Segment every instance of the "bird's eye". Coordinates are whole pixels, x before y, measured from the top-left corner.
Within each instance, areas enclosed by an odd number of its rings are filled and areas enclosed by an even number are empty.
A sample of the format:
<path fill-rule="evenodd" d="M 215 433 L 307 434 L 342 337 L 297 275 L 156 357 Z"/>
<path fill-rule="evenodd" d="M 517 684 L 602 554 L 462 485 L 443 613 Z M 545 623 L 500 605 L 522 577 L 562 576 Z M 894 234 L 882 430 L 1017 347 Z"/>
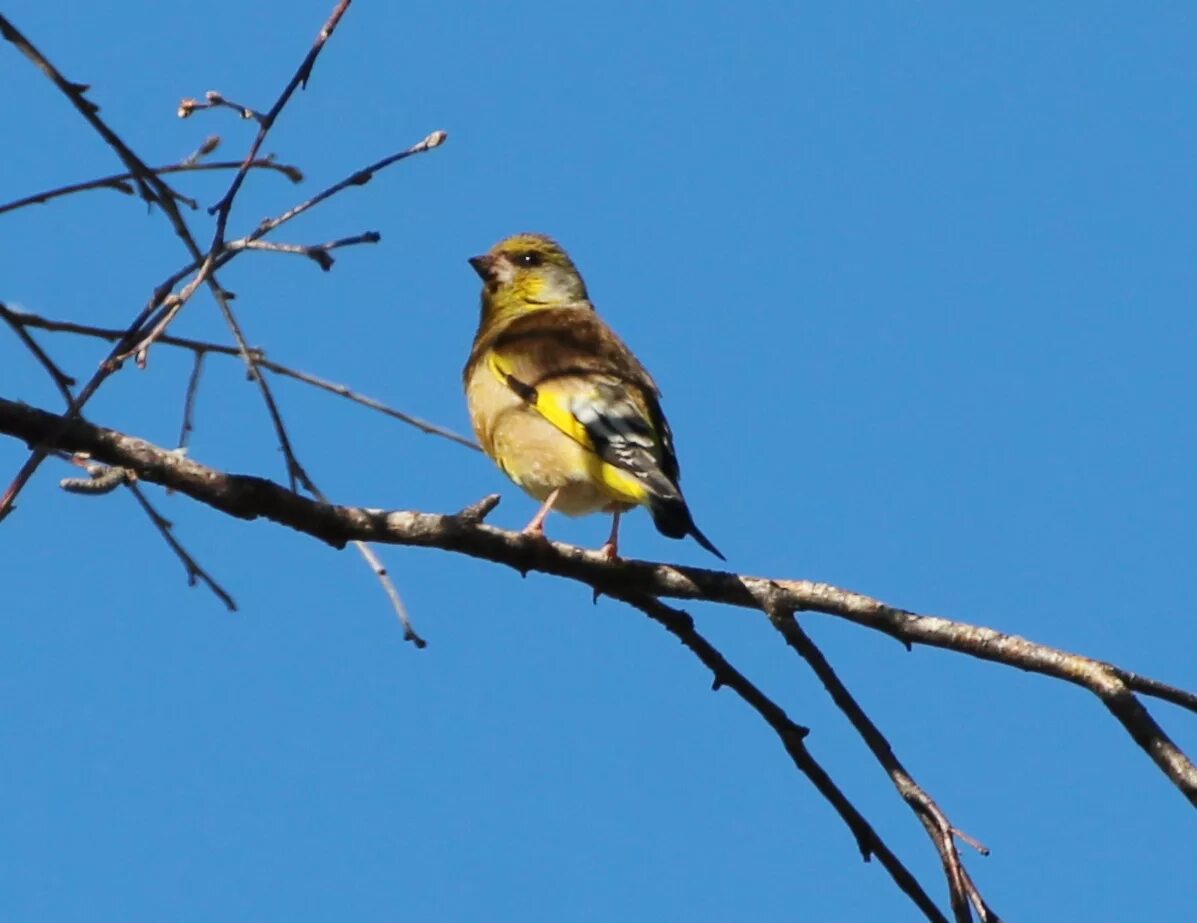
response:
<path fill-rule="evenodd" d="M 517 263 L 525 267 L 535 267 L 541 265 L 543 261 L 543 255 L 535 251 L 523 251 L 516 258 Z"/>

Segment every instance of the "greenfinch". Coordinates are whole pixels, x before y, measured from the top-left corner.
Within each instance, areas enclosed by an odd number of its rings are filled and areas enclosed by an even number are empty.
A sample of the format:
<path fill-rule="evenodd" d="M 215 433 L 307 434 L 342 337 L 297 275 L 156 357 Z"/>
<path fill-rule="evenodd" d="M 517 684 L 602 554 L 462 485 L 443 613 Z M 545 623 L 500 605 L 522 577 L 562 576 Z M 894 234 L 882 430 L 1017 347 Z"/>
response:
<path fill-rule="evenodd" d="M 543 535 L 544 520 L 552 509 L 574 516 L 601 511 L 613 513 L 612 530 L 602 550 L 610 558 L 617 556 L 620 513 L 644 505 L 661 533 L 674 539 L 689 536 L 722 560 L 723 556 L 695 524 L 679 486 L 679 468 L 669 427 L 660 407 L 658 387 L 637 358 L 597 314 L 580 274 L 564 249 L 545 235 L 526 233 L 510 237 L 468 261 L 483 281 L 480 320 L 463 376 L 473 428 L 484 451 L 509 478 L 542 504 L 524 533 Z"/>

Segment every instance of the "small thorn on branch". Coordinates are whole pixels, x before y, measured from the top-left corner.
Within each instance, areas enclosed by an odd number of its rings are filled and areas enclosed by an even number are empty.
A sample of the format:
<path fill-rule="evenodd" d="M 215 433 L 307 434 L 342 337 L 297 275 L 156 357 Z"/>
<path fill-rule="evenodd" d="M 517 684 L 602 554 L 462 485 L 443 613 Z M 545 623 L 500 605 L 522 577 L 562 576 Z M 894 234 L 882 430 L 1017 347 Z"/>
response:
<path fill-rule="evenodd" d="M 472 526 L 480 524 L 497 506 L 500 502 L 501 498 L 499 494 L 491 494 L 464 508 L 454 515 L 454 519 L 462 524 Z"/>
<path fill-rule="evenodd" d="M 314 246 L 305 250 L 305 255 L 318 264 L 322 271 L 329 272 L 336 261 L 325 248 Z"/>
<path fill-rule="evenodd" d="M 950 829 L 953 835 L 970 846 L 982 856 L 988 856 L 992 853 L 988 847 L 970 835 L 953 825 Z"/>

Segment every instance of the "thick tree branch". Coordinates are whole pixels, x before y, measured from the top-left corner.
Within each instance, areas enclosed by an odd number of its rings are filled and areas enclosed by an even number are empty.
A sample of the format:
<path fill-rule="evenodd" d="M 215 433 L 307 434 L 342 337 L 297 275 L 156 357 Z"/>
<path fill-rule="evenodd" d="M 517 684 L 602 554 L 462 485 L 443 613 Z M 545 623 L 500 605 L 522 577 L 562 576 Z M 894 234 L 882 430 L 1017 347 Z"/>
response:
<path fill-rule="evenodd" d="M 821 611 L 891 635 L 909 644 L 923 643 L 1063 680 L 1093 692 L 1184 796 L 1197 807 L 1197 769 L 1132 694 L 1162 695 L 1197 712 L 1197 696 L 1141 677 L 1110 664 L 982 627 L 898 609 L 859 593 L 814 581 L 770 579 L 660 563 L 624 560 L 609 561 L 603 554 L 494 528 L 479 521 L 480 515 L 450 515 L 346 507 L 310 500 L 263 478 L 224 473 L 131 436 L 0 398 L 0 431 L 35 445 L 72 452 L 83 451 L 102 461 L 132 469 L 143 480 L 165 485 L 227 514 L 245 519 L 267 518 L 338 547 L 358 541 L 438 548 L 504 564 L 523 572 L 535 570 L 576 580 L 606 595 L 626 598 L 629 594 L 709 601 L 758 610 L 766 603 L 777 611 Z"/>

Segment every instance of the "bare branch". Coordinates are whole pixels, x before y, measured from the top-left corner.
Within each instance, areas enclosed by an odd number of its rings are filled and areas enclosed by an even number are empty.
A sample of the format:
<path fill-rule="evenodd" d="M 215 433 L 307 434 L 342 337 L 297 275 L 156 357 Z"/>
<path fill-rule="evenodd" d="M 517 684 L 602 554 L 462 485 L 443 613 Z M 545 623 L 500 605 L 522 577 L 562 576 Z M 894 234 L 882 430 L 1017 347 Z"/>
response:
<path fill-rule="evenodd" d="M 42 204 L 58 198 L 85 191 L 108 188 L 131 196 L 135 191 L 128 183 L 137 176 L 129 171 L 82 182 L 70 184 L 21 198 L 8 203 L 0 204 L 0 215 L 34 204 Z M 226 161 L 202 163 L 186 160 L 179 163 L 150 168 L 157 175 L 239 169 L 242 165 L 242 161 Z M 301 171 L 292 165 L 277 162 L 271 157 L 254 160 L 250 165 L 250 169 L 275 171 L 285 176 L 294 183 L 300 183 L 303 178 Z M 192 199 L 180 196 L 178 197 L 192 208 L 198 207 Z"/>
<path fill-rule="evenodd" d="M 98 115 L 100 107 L 86 98 L 84 94 L 90 89 L 87 85 L 70 81 L 5 17 L 0 14 L 0 36 L 11 43 L 54 83 L 93 128 L 113 150 L 129 170 L 142 198 L 152 204 L 157 204 L 167 216 L 176 232 L 188 245 L 193 257 L 199 257 L 199 249 L 192 238 L 176 203 L 179 195 L 147 166 Z"/>
<path fill-rule="evenodd" d="M 0 431 L 34 444 L 49 442 L 65 451 L 86 451 L 104 462 L 132 468 L 141 479 L 168 486 L 227 514 L 246 519 L 266 518 L 340 547 L 353 540 L 437 548 L 503 564 L 522 572 L 534 570 L 569 578 L 611 596 L 639 595 L 701 600 L 759 610 L 764 599 L 780 611 L 820 611 L 896 637 L 906 642 L 930 645 L 1066 681 L 1094 693 L 1188 801 L 1197 807 L 1197 768 L 1147 712 L 1124 677 L 1132 675 L 1110 664 L 983 627 L 899 609 L 860 593 L 808 580 L 770 579 L 690 567 L 624 559 L 612 562 L 601 553 L 498 529 L 457 516 L 336 506 L 312 501 L 259 477 L 226 474 L 133 437 L 0 398 Z M 1139 679 L 1141 692 L 1152 695 L 1161 684 Z"/>
<path fill-rule="evenodd" d="M 352 245 L 378 243 L 381 239 L 381 234 L 375 230 L 364 233 L 320 244 L 306 245 L 281 243 L 259 240 L 244 239 L 230 243 L 226 249 L 231 250 L 250 249 L 285 253 L 306 256 L 318 264 L 323 271 L 330 271 L 335 261 L 328 251 Z"/>

